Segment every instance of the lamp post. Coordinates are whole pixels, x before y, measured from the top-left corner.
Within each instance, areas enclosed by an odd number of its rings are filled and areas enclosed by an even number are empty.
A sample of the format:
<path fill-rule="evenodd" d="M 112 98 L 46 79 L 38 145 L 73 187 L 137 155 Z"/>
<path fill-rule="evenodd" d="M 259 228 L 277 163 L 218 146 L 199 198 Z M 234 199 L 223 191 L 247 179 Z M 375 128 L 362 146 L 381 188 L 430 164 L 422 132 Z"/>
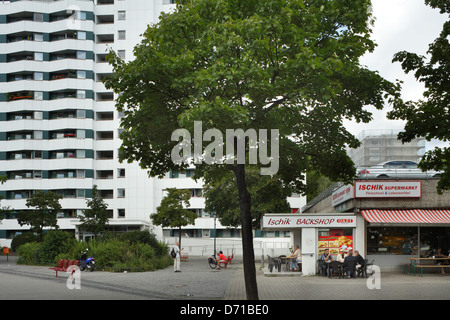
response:
<path fill-rule="evenodd" d="M 216 258 L 216 231 L 217 233 L 216 228 L 216 214 L 214 211 L 214 258 Z"/>

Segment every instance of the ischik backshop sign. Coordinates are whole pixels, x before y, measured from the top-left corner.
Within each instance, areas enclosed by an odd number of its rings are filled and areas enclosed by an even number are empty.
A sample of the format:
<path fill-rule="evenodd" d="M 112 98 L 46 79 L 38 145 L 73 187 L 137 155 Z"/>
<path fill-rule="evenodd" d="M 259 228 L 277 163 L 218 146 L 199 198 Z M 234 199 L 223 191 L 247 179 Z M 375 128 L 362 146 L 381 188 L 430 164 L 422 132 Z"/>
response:
<path fill-rule="evenodd" d="M 267 215 L 263 216 L 262 221 L 262 228 L 272 229 L 301 228 L 307 227 L 324 228 L 339 228 L 356 227 L 356 220 L 354 216 L 329 216 L 307 215 L 294 215 Z"/>

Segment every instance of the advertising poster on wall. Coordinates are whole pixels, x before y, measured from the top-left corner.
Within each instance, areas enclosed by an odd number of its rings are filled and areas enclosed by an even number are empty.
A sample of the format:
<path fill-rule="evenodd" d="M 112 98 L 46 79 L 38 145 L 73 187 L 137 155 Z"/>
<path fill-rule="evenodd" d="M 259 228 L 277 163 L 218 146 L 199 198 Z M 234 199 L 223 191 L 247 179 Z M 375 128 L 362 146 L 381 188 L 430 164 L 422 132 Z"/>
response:
<path fill-rule="evenodd" d="M 324 253 L 325 249 L 329 249 L 331 254 L 332 255 L 337 256 L 339 253 L 339 248 L 345 245 L 348 247 L 353 247 L 353 236 L 345 236 L 341 235 L 343 236 L 319 236 L 318 241 L 318 248 L 319 256 L 320 256 Z"/>

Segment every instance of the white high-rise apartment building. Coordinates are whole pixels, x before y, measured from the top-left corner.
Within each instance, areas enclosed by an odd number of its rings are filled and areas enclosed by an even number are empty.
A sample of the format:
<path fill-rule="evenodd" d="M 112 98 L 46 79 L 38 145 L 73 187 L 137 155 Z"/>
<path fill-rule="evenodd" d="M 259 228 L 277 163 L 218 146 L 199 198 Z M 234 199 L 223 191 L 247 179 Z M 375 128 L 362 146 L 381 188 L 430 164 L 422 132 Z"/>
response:
<path fill-rule="evenodd" d="M 0 223 L 0 246 L 9 246 L 13 237 L 30 227 L 18 225 L 14 212 L 27 210 L 26 201 L 36 190 L 53 191 L 64 196 L 60 202 L 63 209 L 57 222 L 62 230 L 71 230 L 79 239 L 85 235 L 79 233 L 77 216 L 86 208 L 86 200 L 91 197 L 93 185 L 97 185 L 110 211 L 110 226 L 114 231 L 151 230 L 159 237 L 176 235 L 176 231 L 152 226 L 149 216 L 155 211 L 168 187 L 190 189 L 192 193 L 191 208 L 200 214 L 196 224 L 183 230 L 192 237 L 210 237 L 214 219 L 204 211 L 204 199 L 201 194 L 202 184 L 189 178 L 191 172 L 181 173 L 168 173 L 165 179 L 148 178 L 147 173 L 136 164 L 119 163 L 118 156 L 121 115 L 115 109 L 114 94 L 106 89 L 101 80 L 112 72 L 112 68 L 104 59 L 111 48 L 126 60 L 133 59 L 133 49 L 148 25 L 157 22 L 161 13 L 171 10 L 174 6 L 169 0 L 0 0 L 0 175 L 8 175 L 8 181 L 0 187 L 1 207 L 9 206 L 15 211 Z M 291 205 L 296 210 L 304 205 L 304 198 L 295 197 L 290 199 Z M 222 236 L 239 236 L 240 232 L 226 229 L 218 224 Z"/>

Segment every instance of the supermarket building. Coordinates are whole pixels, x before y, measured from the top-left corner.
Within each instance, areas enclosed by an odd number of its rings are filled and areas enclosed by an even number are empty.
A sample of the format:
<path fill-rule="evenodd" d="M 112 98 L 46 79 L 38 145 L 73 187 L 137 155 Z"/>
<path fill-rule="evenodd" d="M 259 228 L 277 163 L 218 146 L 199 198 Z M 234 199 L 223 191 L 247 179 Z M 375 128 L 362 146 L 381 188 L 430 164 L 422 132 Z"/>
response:
<path fill-rule="evenodd" d="M 337 255 L 339 248 L 343 245 L 351 246 L 353 250 L 358 250 L 363 257 L 372 261 L 384 271 L 401 270 L 401 265 L 409 262 L 408 258 L 430 256 L 440 247 L 445 255 L 450 253 L 450 191 L 446 191 L 441 195 L 436 192 L 437 179 L 419 180 L 377 180 L 370 181 L 357 180 L 351 185 L 345 185 L 327 190 L 318 196 L 318 200 L 308 203 L 299 214 L 265 214 L 262 221 L 262 230 L 289 230 L 292 235 L 292 245 L 299 244 L 302 251 L 303 274 L 315 274 L 317 270 L 317 261 L 325 249 L 329 249 L 333 255 Z"/>

